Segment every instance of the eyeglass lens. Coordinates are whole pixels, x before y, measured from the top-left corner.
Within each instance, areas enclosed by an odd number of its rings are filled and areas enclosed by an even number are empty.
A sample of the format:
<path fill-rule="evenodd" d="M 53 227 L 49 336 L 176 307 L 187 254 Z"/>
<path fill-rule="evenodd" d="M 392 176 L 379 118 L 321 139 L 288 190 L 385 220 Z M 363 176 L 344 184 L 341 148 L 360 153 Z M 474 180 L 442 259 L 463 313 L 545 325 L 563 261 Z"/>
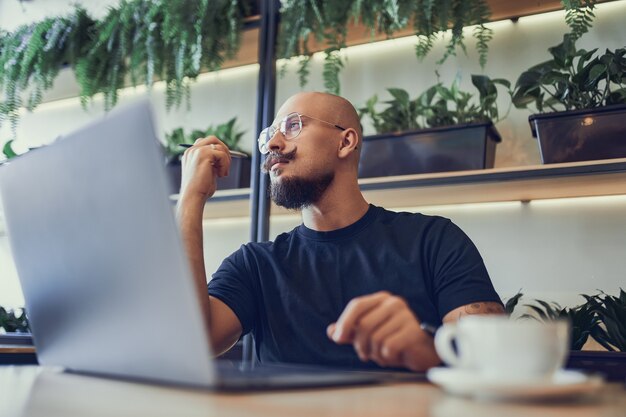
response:
<path fill-rule="evenodd" d="M 260 133 L 258 140 L 259 149 L 262 154 L 268 153 L 269 149 L 267 144 L 279 129 L 287 140 L 292 139 L 299 135 L 302 128 L 302 121 L 298 113 L 291 113 L 281 120 L 278 125 L 278 128 L 274 125 L 269 126 Z"/>

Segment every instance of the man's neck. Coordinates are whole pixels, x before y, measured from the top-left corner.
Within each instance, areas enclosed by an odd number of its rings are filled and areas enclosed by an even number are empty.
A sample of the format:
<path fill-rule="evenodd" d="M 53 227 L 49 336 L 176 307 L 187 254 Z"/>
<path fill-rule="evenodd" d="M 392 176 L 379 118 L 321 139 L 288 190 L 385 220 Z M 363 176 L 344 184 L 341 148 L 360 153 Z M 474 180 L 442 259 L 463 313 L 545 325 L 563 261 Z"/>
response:
<path fill-rule="evenodd" d="M 364 216 L 369 209 L 369 205 L 359 190 L 358 185 L 341 193 L 333 192 L 327 192 L 317 203 L 302 210 L 302 217 L 304 225 L 310 229 L 318 231 L 330 231 L 340 229 L 348 226 L 354 223 Z"/>

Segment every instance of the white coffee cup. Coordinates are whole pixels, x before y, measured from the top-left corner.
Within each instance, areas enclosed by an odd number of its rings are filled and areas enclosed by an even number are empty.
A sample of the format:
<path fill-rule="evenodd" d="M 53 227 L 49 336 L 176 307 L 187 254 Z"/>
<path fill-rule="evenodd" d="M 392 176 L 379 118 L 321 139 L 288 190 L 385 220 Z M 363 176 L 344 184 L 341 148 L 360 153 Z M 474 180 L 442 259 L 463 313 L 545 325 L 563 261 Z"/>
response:
<path fill-rule="evenodd" d="M 452 367 L 464 369 L 473 372 L 482 377 L 510 381 L 518 381 L 548 379 L 563 366 L 567 356 L 569 345 L 569 323 L 563 319 L 545 323 L 531 319 L 513 320 L 505 316 L 483 316 L 477 315 L 462 317 L 457 323 L 446 323 L 437 332 L 435 338 L 436 351 L 442 360 Z M 456 346 L 456 352 L 453 346 L 453 340 Z"/>

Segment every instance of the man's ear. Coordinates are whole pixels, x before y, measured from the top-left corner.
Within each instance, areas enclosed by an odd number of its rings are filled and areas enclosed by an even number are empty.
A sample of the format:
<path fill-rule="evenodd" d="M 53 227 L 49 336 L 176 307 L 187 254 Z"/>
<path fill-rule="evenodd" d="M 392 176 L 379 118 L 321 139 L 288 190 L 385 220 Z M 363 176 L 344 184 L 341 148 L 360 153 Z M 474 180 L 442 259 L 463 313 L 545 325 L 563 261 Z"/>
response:
<path fill-rule="evenodd" d="M 342 132 L 342 139 L 338 151 L 338 156 L 341 158 L 345 158 L 349 156 L 354 152 L 357 151 L 359 142 L 358 135 L 355 129 L 349 128 Z"/>

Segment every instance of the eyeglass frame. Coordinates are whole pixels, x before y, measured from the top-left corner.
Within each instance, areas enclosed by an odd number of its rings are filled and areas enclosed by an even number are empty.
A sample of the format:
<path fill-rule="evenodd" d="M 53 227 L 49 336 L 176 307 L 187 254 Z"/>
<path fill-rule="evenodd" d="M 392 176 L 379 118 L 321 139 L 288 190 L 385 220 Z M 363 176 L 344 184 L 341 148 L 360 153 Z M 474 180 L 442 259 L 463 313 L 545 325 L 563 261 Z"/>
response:
<path fill-rule="evenodd" d="M 298 137 L 301 132 L 302 132 L 304 125 L 301 118 L 304 117 L 321 122 L 342 131 L 346 130 L 348 129 L 341 126 L 321 119 L 296 112 L 291 112 L 281 119 L 278 124 L 278 128 L 274 128 L 275 123 L 265 128 L 261 131 L 257 140 L 258 147 L 261 154 L 264 155 L 269 153 L 269 148 L 267 148 L 267 144 L 279 130 L 286 140 L 292 140 Z M 297 114 L 299 122 L 299 128 L 298 132 L 295 136 L 287 138 L 287 133 L 286 122 L 292 116 Z M 270 129 L 275 129 L 273 133 L 270 136 Z M 264 152 L 263 148 L 267 149 Z"/>

